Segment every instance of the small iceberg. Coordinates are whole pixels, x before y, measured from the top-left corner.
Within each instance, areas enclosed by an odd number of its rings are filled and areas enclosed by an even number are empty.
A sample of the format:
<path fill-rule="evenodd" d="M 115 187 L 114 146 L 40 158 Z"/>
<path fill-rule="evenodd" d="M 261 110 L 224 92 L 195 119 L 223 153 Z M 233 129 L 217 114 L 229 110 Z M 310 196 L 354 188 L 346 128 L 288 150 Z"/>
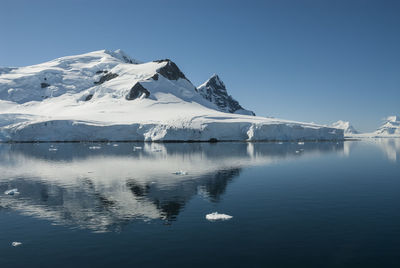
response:
<path fill-rule="evenodd" d="M 142 147 L 138 146 L 134 146 L 133 149 L 133 151 L 140 150 L 142 150 Z"/>
<path fill-rule="evenodd" d="M 208 214 L 205 216 L 207 220 L 211 221 L 224 220 L 228 220 L 234 217 L 226 214 L 221 214 L 217 212 L 213 212 L 213 213 Z"/>
<path fill-rule="evenodd" d="M 4 192 L 6 195 L 15 195 L 19 194 L 18 189 L 16 188 L 12 189 L 11 189 Z"/>
<path fill-rule="evenodd" d="M 120 145 L 116 144 L 111 145 L 114 147 L 118 147 Z"/>
<path fill-rule="evenodd" d="M 10 244 L 14 247 L 17 247 L 23 244 L 20 242 L 13 242 Z"/>
<path fill-rule="evenodd" d="M 180 170 L 181 171 L 177 171 L 172 174 L 179 175 L 188 175 L 188 172 Z"/>
<path fill-rule="evenodd" d="M 90 150 L 94 150 L 101 149 L 101 146 L 90 146 L 89 148 Z"/>
<path fill-rule="evenodd" d="M 304 145 L 304 142 L 298 142 L 298 145 Z"/>
<path fill-rule="evenodd" d="M 50 148 L 47 150 L 52 151 L 56 151 L 59 149 L 57 148 L 53 145 L 50 145 Z"/>

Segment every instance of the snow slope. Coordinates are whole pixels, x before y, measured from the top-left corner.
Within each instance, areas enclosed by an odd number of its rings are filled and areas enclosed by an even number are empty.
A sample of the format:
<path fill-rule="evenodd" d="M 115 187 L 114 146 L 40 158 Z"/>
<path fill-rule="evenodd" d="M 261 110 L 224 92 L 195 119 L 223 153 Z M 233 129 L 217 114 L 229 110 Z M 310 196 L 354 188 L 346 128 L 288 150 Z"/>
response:
<path fill-rule="evenodd" d="M 359 132 L 349 123 L 351 122 L 339 120 L 331 125 L 332 127 L 342 129 L 344 130 L 344 134 L 346 135 L 353 134 L 359 134 Z"/>
<path fill-rule="evenodd" d="M 127 141 L 185 141 L 189 140 L 206 141 L 211 139 L 226 140 L 328 140 L 343 139 L 343 130 L 312 124 L 245 115 L 221 112 L 221 102 L 212 102 L 202 94 L 202 86 L 199 90 L 188 80 L 175 63 L 167 59 L 144 63 L 131 58 L 120 50 L 114 51 L 102 50 L 80 55 L 64 57 L 36 65 L 17 68 L 0 68 L 0 141 L 95 141 L 114 140 Z M 226 103 L 227 108 L 233 103 Z"/>

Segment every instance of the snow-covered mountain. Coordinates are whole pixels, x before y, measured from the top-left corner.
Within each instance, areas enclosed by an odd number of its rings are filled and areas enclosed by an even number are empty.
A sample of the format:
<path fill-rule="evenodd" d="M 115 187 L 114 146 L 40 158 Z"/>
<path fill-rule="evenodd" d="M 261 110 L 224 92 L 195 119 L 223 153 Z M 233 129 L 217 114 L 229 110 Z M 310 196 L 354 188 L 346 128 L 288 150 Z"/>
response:
<path fill-rule="evenodd" d="M 400 135 L 400 116 L 395 116 L 390 116 L 385 119 L 383 125 L 377 129 L 375 133 L 379 135 Z"/>
<path fill-rule="evenodd" d="M 345 131 L 345 135 L 350 136 L 357 138 L 400 138 L 400 116 L 390 116 L 386 118 L 385 118 L 383 123 L 376 131 L 368 133 L 364 133 L 348 134 L 347 135 Z"/>
<path fill-rule="evenodd" d="M 342 129 L 344 130 L 344 134 L 346 135 L 351 134 L 359 134 L 359 132 L 351 125 L 349 121 L 344 121 L 340 120 L 338 121 L 333 123 L 331 126 L 335 128 Z"/>
<path fill-rule="evenodd" d="M 222 82 L 215 76 L 197 89 L 178 67 L 175 63 L 167 59 L 143 63 L 130 57 L 120 50 L 114 51 L 101 50 L 79 55 L 63 57 L 37 65 L 14 68 L 0 68 L 0 141 L 77 141 L 88 140 L 92 141 L 113 140 L 177 141 L 194 140 L 204 141 L 211 140 L 334 140 L 343 138 L 343 130 L 312 124 L 238 114 L 239 113 L 252 113 L 243 109 L 238 102 L 228 95 Z M 220 110 L 236 113 L 225 113 Z"/>
<path fill-rule="evenodd" d="M 198 92 L 206 99 L 213 103 L 218 107 L 220 111 L 230 113 L 242 114 L 247 115 L 255 115 L 255 113 L 251 111 L 244 109 L 232 96 L 228 95 L 225 85 L 219 77 L 218 75 L 214 74 L 211 78 L 197 88 Z"/>

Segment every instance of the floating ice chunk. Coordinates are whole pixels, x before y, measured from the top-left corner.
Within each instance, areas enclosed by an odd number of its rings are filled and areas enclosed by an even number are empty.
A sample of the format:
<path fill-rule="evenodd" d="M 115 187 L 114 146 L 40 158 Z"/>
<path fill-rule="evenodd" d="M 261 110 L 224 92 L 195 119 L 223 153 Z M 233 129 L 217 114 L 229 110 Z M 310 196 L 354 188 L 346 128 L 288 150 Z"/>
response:
<path fill-rule="evenodd" d="M 6 195 L 15 195 L 19 194 L 18 189 L 16 188 L 12 189 L 11 189 L 4 192 Z"/>
<path fill-rule="evenodd" d="M 226 214 L 221 214 L 217 212 L 214 212 L 206 215 L 206 219 L 210 221 L 224 220 L 228 220 L 234 217 Z"/>
<path fill-rule="evenodd" d="M 14 247 L 16 247 L 22 245 L 22 243 L 20 242 L 15 242 L 17 241 L 13 242 L 10 244 Z"/>
<path fill-rule="evenodd" d="M 56 151 L 59 149 L 54 146 L 54 145 L 50 145 L 49 151 Z"/>
<path fill-rule="evenodd" d="M 101 149 L 101 146 L 90 146 L 89 149 L 94 150 Z"/>
<path fill-rule="evenodd" d="M 133 151 L 140 150 L 142 150 L 142 147 L 138 146 L 134 146 L 133 149 Z"/>
<path fill-rule="evenodd" d="M 304 145 L 304 142 L 298 142 L 298 145 Z"/>
<path fill-rule="evenodd" d="M 172 174 L 179 175 L 188 175 L 188 172 L 180 170 L 181 171 L 177 171 Z"/>
<path fill-rule="evenodd" d="M 282 142 L 278 142 L 279 145 L 282 145 L 284 143 Z"/>
<path fill-rule="evenodd" d="M 111 145 L 114 147 L 118 147 L 120 145 L 116 144 Z"/>
<path fill-rule="evenodd" d="M 300 151 L 296 150 L 295 152 L 296 154 L 300 153 Z"/>

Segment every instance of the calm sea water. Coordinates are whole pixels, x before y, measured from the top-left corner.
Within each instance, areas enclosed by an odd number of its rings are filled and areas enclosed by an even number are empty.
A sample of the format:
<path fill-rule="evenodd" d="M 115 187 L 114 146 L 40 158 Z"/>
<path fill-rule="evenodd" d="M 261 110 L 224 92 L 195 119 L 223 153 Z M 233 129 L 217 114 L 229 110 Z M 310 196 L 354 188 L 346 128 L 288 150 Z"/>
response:
<path fill-rule="evenodd" d="M 310 143 L 202 143 L 180 144 L 106 143 L 0 144 L 0 267 L 268 267 L 400 267 L 400 140 L 382 140 Z M 213 222 L 205 220 L 205 215 L 215 211 L 233 216 L 232 220 Z M 21 194 L 10 196 L 3 192 L 16 187 Z M 10 246 L 15 240 L 23 244 L 17 247 Z"/>

